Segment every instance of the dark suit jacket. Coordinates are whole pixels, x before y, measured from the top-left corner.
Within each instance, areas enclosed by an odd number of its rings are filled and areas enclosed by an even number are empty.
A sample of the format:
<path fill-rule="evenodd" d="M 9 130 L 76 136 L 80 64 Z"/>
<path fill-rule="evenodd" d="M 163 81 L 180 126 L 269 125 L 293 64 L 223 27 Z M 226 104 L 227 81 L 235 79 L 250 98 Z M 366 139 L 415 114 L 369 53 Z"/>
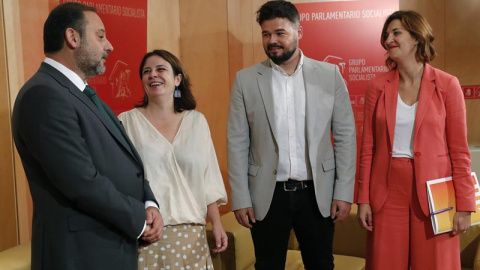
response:
<path fill-rule="evenodd" d="M 111 128 L 95 106 L 68 78 L 48 64 L 42 63 L 40 69 L 20 90 L 15 103 L 12 120 L 13 136 L 24 167 L 29 184 L 34 206 L 32 236 L 32 269 L 80 269 L 137 269 L 136 251 L 137 239 L 143 228 L 145 220 L 144 200 L 156 201 L 147 181 L 143 177 L 143 166 L 139 157 L 113 112 L 105 105 L 106 109 L 120 129 L 127 141 L 126 145 Z"/>
<path fill-rule="evenodd" d="M 426 186 L 426 181 L 444 177 L 453 176 L 456 198 L 456 206 L 458 211 L 475 211 L 474 189 L 470 174 L 470 157 L 467 140 L 466 112 L 464 98 L 457 78 L 440 70 L 434 68 L 428 64 L 425 64 L 415 119 L 413 152 L 414 158 L 415 181 L 418 199 L 424 215 L 429 216 Z M 360 166 L 358 198 L 358 203 L 369 203 L 374 213 L 379 212 L 387 198 L 390 174 L 397 104 L 399 77 L 398 69 L 377 77 L 370 82 L 366 92 L 364 127 Z"/>

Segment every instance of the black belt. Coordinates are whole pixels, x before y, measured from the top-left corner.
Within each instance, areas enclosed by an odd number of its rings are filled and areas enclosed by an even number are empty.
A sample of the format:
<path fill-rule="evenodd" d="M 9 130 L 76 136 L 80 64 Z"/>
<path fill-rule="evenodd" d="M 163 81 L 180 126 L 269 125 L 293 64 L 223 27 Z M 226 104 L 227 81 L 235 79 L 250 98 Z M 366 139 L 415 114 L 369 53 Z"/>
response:
<path fill-rule="evenodd" d="M 288 181 L 278 182 L 276 183 L 276 187 L 281 188 L 282 188 L 286 191 L 291 191 L 304 190 L 313 187 L 313 180 L 304 180 L 306 181 L 293 180 L 289 179 Z"/>

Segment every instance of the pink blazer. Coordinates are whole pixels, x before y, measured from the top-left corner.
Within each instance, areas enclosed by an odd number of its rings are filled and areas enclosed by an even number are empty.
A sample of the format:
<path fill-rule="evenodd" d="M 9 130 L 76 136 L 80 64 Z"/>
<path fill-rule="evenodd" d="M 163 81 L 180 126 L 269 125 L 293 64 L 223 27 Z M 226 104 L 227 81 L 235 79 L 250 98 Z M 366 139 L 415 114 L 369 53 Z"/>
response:
<path fill-rule="evenodd" d="M 467 141 L 466 112 L 464 98 L 457 78 L 431 66 L 426 63 L 421 83 L 414 128 L 414 143 L 413 148 L 415 177 L 418 199 L 425 215 L 429 216 L 426 186 L 426 181 L 444 177 L 453 176 L 456 197 L 457 211 L 475 211 L 474 187 L 470 177 L 470 155 Z M 399 78 L 398 69 L 376 77 L 370 82 L 366 92 L 365 115 L 362 147 L 360 158 L 360 170 L 357 203 L 369 203 L 374 213 L 380 210 L 387 198 L 393 145 Z"/>

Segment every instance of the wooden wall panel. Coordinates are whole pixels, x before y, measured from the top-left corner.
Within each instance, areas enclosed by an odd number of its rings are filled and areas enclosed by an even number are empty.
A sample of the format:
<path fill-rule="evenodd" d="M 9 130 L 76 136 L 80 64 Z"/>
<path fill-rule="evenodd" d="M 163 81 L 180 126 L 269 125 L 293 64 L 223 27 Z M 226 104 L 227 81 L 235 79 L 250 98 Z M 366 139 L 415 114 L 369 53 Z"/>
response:
<path fill-rule="evenodd" d="M 480 33 L 478 29 L 480 26 L 480 21 L 478 17 L 480 14 L 480 1 L 476 0 L 459 0 L 455 1 L 446 1 L 445 27 L 446 37 L 446 51 L 447 51 L 445 71 L 456 75 L 463 85 L 474 84 L 480 84 L 479 68 L 478 63 L 480 63 Z"/>
<path fill-rule="evenodd" d="M 17 33 L 21 33 L 21 26 L 19 2 L 15 0 L 3 0 L 5 28 L 5 35 L 7 55 L 8 55 L 7 59 L 9 83 L 10 99 L 11 104 L 14 104 L 15 99 L 19 89 L 23 85 L 24 81 L 23 58 L 23 47 L 22 36 Z"/>
<path fill-rule="evenodd" d="M 18 240 L 17 225 L 17 217 L 15 197 L 15 183 L 13 161 L 13 150 L 10 122 L 11 123 L 11 107 L 8 88 L 7 59 L 3 14 L 3 3 L 0 1 L 0 79 L 0 131 L 0 149 L 3 149 L 0 153 L 0 180 L 0 251 L 7 249 L 16 245 Z"/>
<path fill-rule="evenodd" d="M 6 41 L 8 73 L 8 88 L 11 106 L 9 107 L 10 112 L 13 108 L 14 101 L 19 90 L 25 81 L 25 73 L 32 74 L 38 68 L 39 62 L 37 58 L 42 56 L 43 52 L 36 56 L 28 52 L 31 48 L 34 52 L 38 46 L 27 46 L 33 44 L 42 44 L 42 39 L 38 40 L 38 35 L 32 32 L 39 31 L 38 26 L 27 23 L 34 23 L 32 18 L 26 18 L 21 15 L 24 11 L 34 17 L 42 17 L 42 10 L 36 5 L 30 6 L 30 1 L 3 0 L 4 8 L 5 32 Z M 33 208 L 28 186 L 21 162 L 15 149 L 13 156 L 14 163 L 12 168 L 15 176 L 15 192 L 17 216 L 17 232 L 19 244 L 30 240 Z M 31 57 L 30 61 L 27 65 L 24 60 L 24 57 Z M 38 65 L 35 68 L 29 64 L 34 62 Z M 8 161 L 1 159 L 2 164 Z M 1 130 L 2 134 L 8 130 Z M 24 19 L 28 22 L 23 23 Z M 40 33 L 44 31 L 40 30 Z"/>
<path fill-rule="evenodd" d="M 43 51 L 43 25 L 49 13 L 49 1 L 43 1 L 19 0 L 20 15 L 22 44 L 29 46 L 24 50 L 22 50 L 23 58 L 28 61 L 23 61 L 24 76 L 25 80 L 29 79 L 38 69 L 41 63 L 45 58 Z"/>
<path fill-rule="evenodd" d="M 480 100 L 478 99 L 473 99 L 471 100 L 466 100 L 467 120 L 468 133 L 468 137 L 469 145 L 472 146 L 480 147 L 480 122 L 479 118 L 480 114 Z M 477 81 L 476 85 L 480 85 L 480 82 Z"/>
<path fill-rule="evenodd" d="M 182 61 L 191 79 L 193 87 L 193 93 L 198 103 L 197 109 L 205 115 L 208 121 L 223 178 L 228 190 L 226 148 L 226 126 L 228 114 L 229 96 L 229 76 L 227 20 L 227 5 L 225 0 L 211 0 L 207 3 L 203 1 L 180 0 L 180 12 L 181 50 Z M 221 208 L 221 212 L 229 212 L 230 206 Z"/>
<path fill-rule="evenodd" d="M 58 4 L 58 0 L 41 1 L 19 0 L 18 3 L 19 12 L 21 37 L 24 47 L 20 47 L 23 59 L 22 63 L 23 77 L 19 85 L 11 88 L 11 92 L 17 94 L 22 85 L 37 71 L 41 63 L 45 58 L 43 51 L 43 24 L 48 15 L 50 10 L 50 6 L 54 1 Z M 33 205 L 28 185 L 18 153 L 15 150 L 15 156 L 17 192 L 17 202 L 19 218 L 19 238 L 21 244 L 29 241 L 31 237 L 31 227 L 33 211 Z"/>
<path fill-rule="evenodd" d="M 174 54 L 178 57 L 181 57 L 180 46 L 180 25 L 179 2 L 178 0 L 148 0 L 148 7 L 147 16 L 148 20 L 147 25 L 147 51 L 151 51 L 155 49 L 164 49 Z"/>
<path fill-rule="evenodd" d="M 445 27 L 446 37 L 446 66 L 445 70 L 450 73 L 455 74 L 463 85 L 474 84 L 480 84 L 480 31 L 480 21 L 479 17 L 480 13 L 480 0 L 457 0 L 455 1 L 446 1 Z"/>
<path fill-rule="evenodd" d="M 424 16 L 432 27 L 434 36 L 435 38 L 434 45 L 438 54 L 432 63 L 434 67 L 444 70 L 445 68 L 445 56 L 446 52 L 445 43 L 445 24 L 446 26 L 445 15 L 446 12 L 445 7 L 445 2 L 450 2 L 443 0 L 399 0 L 399 6 L 400 10 L 413 10 L 418 12 Z"/>
<path fill-rule="evenodd" d="M 252 5 L 252 24 L 254 52 L 254 62 L 257 63 L 265 60 L 267 57 L 263 48 L 262 40 L 261 29 L 257 21 L 256 20 L 256 12 L 261 6 L 262 5 L 268 1 L 265 0 L 252 0 L 253 4 Z"/>
<path fill-rule="evenodd" d="M 229 72 L 229 85 L 232 86 L 237 71 L 254 64 L 253 49 L 254 45 L 253 36 L 255 34 L 252 28 L 254 20 L 252 18 L 253 16 L 252 5 L 251 1 L 243 1 L 229 0 L 227 3 L 228 27 L 228 38 Z"/>
<path fill-rule="evenodd" d="M 480 30 L 480 21 L 478 17 L 480 13 L 480 0 L 458 0 L 456 1 L 446 1 L 446 14 L 445 19 L 446 31 L 446 71 L 457 76 L 462 85 L 480 85 Z M 466 100 L 467 114 L 468 137 L 470 145 L 480 146 L 480 123 L 479 119 L 480 113 L 480 99 L 474 99 L 470 100 Z"/>

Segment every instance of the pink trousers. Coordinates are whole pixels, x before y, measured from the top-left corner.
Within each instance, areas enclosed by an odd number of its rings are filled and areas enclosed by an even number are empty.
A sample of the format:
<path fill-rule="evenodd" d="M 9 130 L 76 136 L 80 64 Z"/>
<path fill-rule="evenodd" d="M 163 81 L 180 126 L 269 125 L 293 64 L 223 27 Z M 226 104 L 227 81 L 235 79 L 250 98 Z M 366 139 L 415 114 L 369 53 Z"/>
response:
<path fill-rule="evenodd" d="M 393 158 L 392 160 L 387 199 L 381 210 L 373 214 L 373 231 L 367 234 L 367 255 L 366 270 L 373 270 L 406 270 L 410 269 L 415 270 L 452 270 L 461 269 L 460 262 L 460 256 L 459 237 L 448 233 L 434 236 L 430 218 L 424 215 L 419 204 L 415 186 L 415 180 L 413 160 L 406 158 Z"/>

